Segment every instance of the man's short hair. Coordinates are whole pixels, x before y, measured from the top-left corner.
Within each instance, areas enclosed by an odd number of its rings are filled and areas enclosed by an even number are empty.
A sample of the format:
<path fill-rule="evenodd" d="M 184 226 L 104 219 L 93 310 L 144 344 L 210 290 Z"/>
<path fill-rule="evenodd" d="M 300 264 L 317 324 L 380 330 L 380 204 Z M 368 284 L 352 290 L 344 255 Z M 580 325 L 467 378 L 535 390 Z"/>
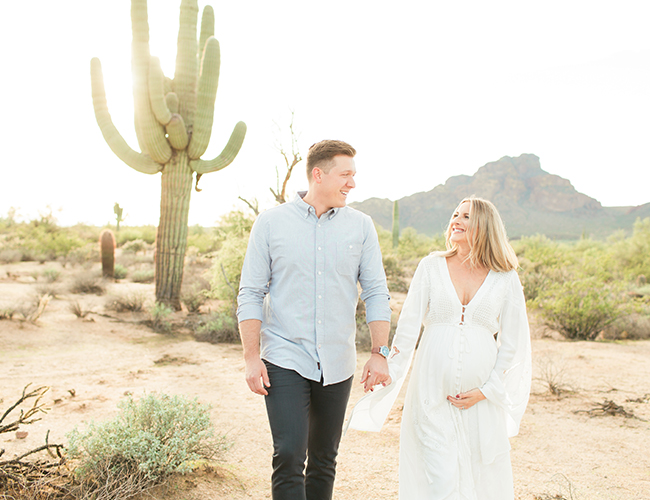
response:
<path fill-rule="evenodd" d="M 328 174 L 333 165 L 333 158 L 338 155 L 343 155 L 353 157 L 356 155 L 356 150 L 346 142 L 337 140 L 324 140 L 312 145 L 309 149 L 306 164 L 307 176 L 310 180 L 312 176 L 312 172 L 315 167 L 319 167 L 324 172 Z"/>

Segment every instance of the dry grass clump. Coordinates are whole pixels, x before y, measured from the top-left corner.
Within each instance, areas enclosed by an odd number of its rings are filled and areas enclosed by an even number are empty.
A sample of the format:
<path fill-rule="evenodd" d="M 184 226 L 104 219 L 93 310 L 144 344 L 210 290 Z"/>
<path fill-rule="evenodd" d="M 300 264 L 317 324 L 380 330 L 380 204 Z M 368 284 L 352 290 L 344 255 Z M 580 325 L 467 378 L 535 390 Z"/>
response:
<path fill-rule="evenodd" d="M 235 343 L 240 341 L 236 318 L 225 312 L 214 312 L 208 315 L 199 317 L 195 320 L 192 325 L 196 340 L 213 344 L 222 343 Z"/>
<path fill-rule="evenodd" d="M 106 289 L 105 285 L 101 276 L 95 272 L 85 272 L 77 274 L 74 278 L 70 286 L 70 291 L 75 294 L 90 294 L 101 295 L 105 293 Z"/>
<path fill-rule="evenodd" d="M 538 381 L 550 395 L 559 398 L 573 391 L 568 384 L 567 380 L 568 376 L 568 370 L 564 362 L 557 364 L 554 359 L 547 356 L 541 356 L 536 361 L 539 375 L 533 379 Z"/>
<path fill-rule="evenodd" d="M 105 307 L 116 312 L 140 312 L 144 311 L 144 307 L 146 300 L 146 295 L 141 292 L 130 292 L 123 294 L 110 296 Z"/>
<path fill-rule="evenodd" d="M 72 313 L 78 318 L 82 319 L 86 318 L 88 314 L 89 314 L 93 311 L 89 310 L 85 310 L 82 306 L 78 300 L 70 300 L 68 304 L 68 310 Z"/>

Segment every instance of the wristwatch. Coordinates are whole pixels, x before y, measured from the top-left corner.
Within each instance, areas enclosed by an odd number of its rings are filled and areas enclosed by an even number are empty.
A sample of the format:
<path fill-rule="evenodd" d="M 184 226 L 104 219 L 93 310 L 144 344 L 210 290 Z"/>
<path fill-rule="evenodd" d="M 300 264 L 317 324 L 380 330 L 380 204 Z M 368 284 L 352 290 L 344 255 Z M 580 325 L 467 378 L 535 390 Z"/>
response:
<path fill-rule="evenodd" d="M 379 354 L 385 358 L 389 358 L 388 357 L 390 353 L 390 349 L 387 346 L 383 345 L 385 346 L 376 347 L 371 349 L 371 353 L 373 354 L 375 353 Z"/>

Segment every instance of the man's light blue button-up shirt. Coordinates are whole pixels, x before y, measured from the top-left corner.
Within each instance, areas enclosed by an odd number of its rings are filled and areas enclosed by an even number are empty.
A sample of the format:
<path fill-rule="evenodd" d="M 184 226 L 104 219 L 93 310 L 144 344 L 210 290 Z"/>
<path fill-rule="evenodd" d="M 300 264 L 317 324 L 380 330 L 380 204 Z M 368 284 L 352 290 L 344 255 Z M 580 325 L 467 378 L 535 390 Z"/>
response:
<path fill-rule="evenodd" d="M 356 366 L 355 336 L 356 332 L 355 312 L 359 294 L 357 283 L 361 285 L 361 298 L 365 301 L 367 321 L 390 321 L 389 297 L 377 235 L 370 217 L 349 207 L 335 208 L 317 218 L 314 209 L 298 195 L 294 201 L 270 209 L 259 215 L 252 229 L 241 277 L 237 312 L 239 321 L 254 319 L 261 320 L 261 358 L 280 367 L 294 370 L 307 379 L 320 381 L 322 376 L 325 385 L 341 382 L 352 376 Z"/>

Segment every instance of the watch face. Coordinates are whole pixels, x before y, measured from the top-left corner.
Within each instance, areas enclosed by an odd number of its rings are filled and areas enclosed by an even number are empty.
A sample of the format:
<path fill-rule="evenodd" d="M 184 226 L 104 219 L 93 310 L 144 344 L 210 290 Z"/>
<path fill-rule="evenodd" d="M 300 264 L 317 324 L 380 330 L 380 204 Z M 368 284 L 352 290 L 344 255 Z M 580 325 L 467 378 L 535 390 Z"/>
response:
<path fill-rule="evenodd" d="M 386 346 L 381 346 L 379 349 L 379 353 L 386 358 L 389 356 L 390 351 L 388 347 Z"/>

